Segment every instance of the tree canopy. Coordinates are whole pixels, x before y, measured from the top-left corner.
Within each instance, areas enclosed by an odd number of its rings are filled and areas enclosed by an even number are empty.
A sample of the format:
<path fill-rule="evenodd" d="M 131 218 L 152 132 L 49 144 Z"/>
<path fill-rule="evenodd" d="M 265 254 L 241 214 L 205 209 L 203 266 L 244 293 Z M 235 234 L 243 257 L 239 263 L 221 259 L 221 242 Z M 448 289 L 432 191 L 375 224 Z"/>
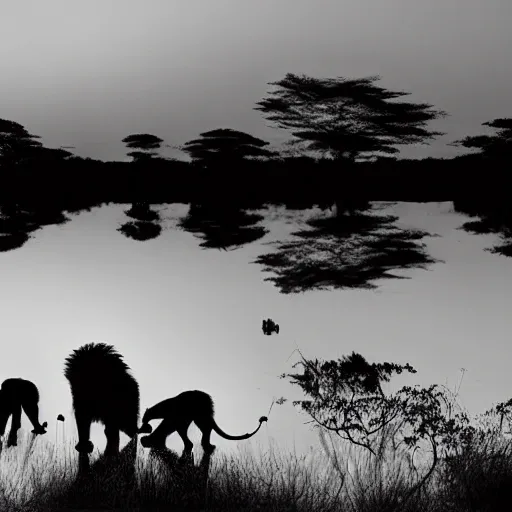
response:
<path fill-rule="evenodd" d="M 226 128 L 208 131 L 200 134 L 200 138 L 189 141 L 179 148 L 190 155 L 193 160 L 200 164 L 206 164 L 220 161 L 230 163 L 228 162 L 239 161 L 249 157 L 269 157 L 273 155 L 273 152 L 265 148 L 269 143 L 243 132 Z"/>
<path fill-rule="evenodd" d="M 256 110 L 263 112 L 268 120 L 285 129 L 293 129 L 292 135 L 297 139 L 290 144 L 305 142 L 308 149 L 328 153 L 335 158 L 347 158 L 354 162 L 359 157 L 367 158 L 378 152 L 394 154 L 400 151 L 393 145 L 425 143 L 430 139 L 443 134 L 424 128 L 427 122 L 441 116 L 447 116 L 446 112 L 433 110 L 432 105 L 388 101 L 411 93 L 390 91 L 372 84 L 381 77 L 375 76 L 350 80 L 341 77 L 322 79 L 288 73 L 283 80 L 268 83 L 278 88 L 257 104 Z"/>
<path fill-rule="evenodd" d="M 30 134 L 23 126 L 16 122 L 5 120 L 0 120 L 0 161 L 3 166 L 16 165 L 35 155 L 38 150 L 43 147 L 42 143 L 36 140 L 40 138 L 39 136 Z"/>
<path fill-rule="evenodd" d="M 512 158 L 512 118 L 498 118 L 481 124 L 485 126 L 496 129 L 497 133 L 493 135 L 486 135 L 468 136 L 462 139 L 452 142 L 450 145 L 480 150 L 480 154 L 485 157 L 498 158 Z"/>
<path fill-rule="evenodd" d="M 479 194 L 471 197 L 461 197 L 454 201 L 454 209 L 476 218 L 463 224 L 463 230 L 474 233 L 497 233 L 500 237 L 500 243 L 489 249 L 490 252 L 512 257 L 512 208 L 509 197 L 512 181 L 512 177 L 510 173 L 510 165 L 512 161 L 512 118 L 498 118 L 481 124 L 493 129 L 497 132 L 491 135 L 468 136 L 460 140 L 454 141 L 451 145 L 480 150 L 475 156 L 475 160 L 485 174 L 485 178 L 479 173 L 468 169 L 469 179 L 474 182 L 475 189 L 479 189 Z"/>
<path fill-rule="evenodd" d="M 138 161 L 154 157 L 155 155 L 153 150 L 160 149 L 163 139 L 151 134 L 133 134 L 122 139 L 122 142 L 126 144 L 127 148 L 133 148 L 140 151 L 133 151 L 126 154 L 132 157 L 134 161 Z"/>

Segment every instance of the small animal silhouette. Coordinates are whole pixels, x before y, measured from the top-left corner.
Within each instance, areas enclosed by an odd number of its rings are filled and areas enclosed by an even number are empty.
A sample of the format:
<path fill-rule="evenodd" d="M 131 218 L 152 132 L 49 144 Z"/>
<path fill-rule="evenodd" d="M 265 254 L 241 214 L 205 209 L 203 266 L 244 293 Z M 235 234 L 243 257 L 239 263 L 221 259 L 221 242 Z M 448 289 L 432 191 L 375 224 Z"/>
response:
<path fill-rule="evenodd" d="M 94 446 L 90 439 L 90 426 L 93 421 L 102 422 L 105 426 L 105 434 L 107 438 L 106 455 L 119 454 L 119 434 L 121 430 L 130 437 L 135 436 L 137 432 L 139 413 L 139 389 L 137 381 L 130 373 L 130 368 L 113 346 L 102 343 L 89 343 L 76 350 L 66 359 L 64 373 L 70 385 L 79 440 L 75 448 L 79 453 L 92 453 Z"/>
<path fill-rule="evenodd" d="M 11 429 L 8 438 L 8 446 L 17 446 L 17 433 L 21 425 L 21 414 L 22 408 L 25 413 L 34 427 L 32 433 L 37 435 L 46 433 L 47 422 L 39 424 L 39 411 L 38 407 L 39 397 L 39 392 L 37 386 L 30 381 L 20 378 L 11 378 L 5 380 L 2 384 L 0 390 L 0 436 L 4 435 L 8 418 L 12 415 Z"/>
<path fill-rule="evenodd" d="M 192 420 L 202 432 L 201 445 L 206 453 L 212 453 L 216 447 L 209 442 L 212 429 L 222 437 L 229 440 L 242 440 L 250 438 L 257 433 L 263 422 L 268 420 L 265 416 L 259 417 L 260 424 L 254 432 L 238 436 L 231 436 L 222 431 L 214 419 L 214 405 L 210 394 L 197 390 L 190 390 L 160 402 L 145 411 L 138 433 L 148 433 L 152 435 L 141 437 L 141 444 L 145 447 L 164 448 L 166 438 L 176 430 L 184 442 L 184 454 L 191 454 L 193 445 L 186 434 Z M 155 419 L 164 419 L 152 434 L 152 428 L 148 422 Z"/>
<path fill-rule="evenodd" d="M 263 320 L 262 327 L 263 333 L 266 335 L 270 335 L 274 332 L 279 335 L 279 325 L 275 323 L 270 319 L 266 319 L 268 320 Z"/>

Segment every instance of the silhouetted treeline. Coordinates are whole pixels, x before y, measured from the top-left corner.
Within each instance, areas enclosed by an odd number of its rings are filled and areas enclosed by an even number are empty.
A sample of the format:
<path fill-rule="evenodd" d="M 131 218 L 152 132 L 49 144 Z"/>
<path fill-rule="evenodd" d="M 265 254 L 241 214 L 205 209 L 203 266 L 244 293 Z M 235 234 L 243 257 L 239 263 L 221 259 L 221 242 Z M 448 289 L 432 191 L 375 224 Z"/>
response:
<path fill-rule="evenodd" d="M 100 202 L 121 202 L 128 203 L 142 200 L 153 203 L 182 203 L 221 202 L 242 207 L 259 206 L 266 203 L 283 204 L 291 208 L 303 209 L 316 204 L 330 206 L 339 198 L 372 198 L 380 200 L 435 201 L 451 200 L 455 197 L 498 197 L 509 191 L 512 183 L 509 162 L 473 155 L 448 159 L 427 158 L 422 160 L 406 159 L 354 163 L 344 173 L 344 162 L 330 159 L 314 159 L 306 156 L 282 158 L 264 161 L 250 160 L 238 163 L 236 167 L 217 165 L 203 167 L 182 161 L 161 159 L 144 162 L 106 162 L 75 157 L 53 162 L 23 164 L 15 167 L 1 166 L 0 183 L 3 201 L 24 202 L 43 202 L 96 204 Z"/>
<path fill-rule="evenodd" d="M 444 133 L 428 130 L 428 122 L 448 114 L 426 103 L 388 102 L 410 94 L 375 86 L 378 76 L 357 79 L 308 77 L 289 73 L 254 107 L 278 128 L 286 129 L 292 138 L 278 150 L 269 148 L 269 142 L 237 130 L 225 127 L 204 132 L 178 148 L 191 158 L 190 162 L 160 156 L 164 141 L 155 134 L 134 133 L 122 138 L 132 162 L 107 162 L 75 156 L 65 148 L 47 148 L 17 122 L 0 119 L 0 252 L 21 248 L 39 228 L 67 223 L 71 214 L 107 203 L 131 203 L 117 232 L 140 243 L 157 238 L 165 230 L 159 210 L 151 206 L 158 203 L 183 203 L 191 206 L 176 226 L 196 236 L 204 249 L 234 250 L 262 239 L 268 232 L 262 213 L 246 211 L 272 205 L 284 205 L 287 209 L 300 210 L 316 206 L 334 213 L 307 220 L 308 228 L 293 232 L 294 240 L 278 242 L 276 250 L 255 259 L 282 293 L 297 293 L 314 289 L 339 288 L 373 288 L 377 279 L 399 278 L 392 269 L 425 268 L 436 261 L 426 251 L 422 240 L 428 233 L 396 226 L 398 216 L 373 214 L 370 201 L 454 201 L 454 210 L 476 217 L 463 225 L 468 231 L 499 234 L 501 245 L 491 250 L 512 257 L 512 218 L 508 202 L 511 188 L 512 118 L 498 118 L 483 124 L 495 130 L 493 134 L 469 136 L 450 144 L 480 151 L 453 158 L 397 159 L 397 145 L 424 144 Z"/>
<path fill-rule="evenodd" d="M 274 87 L 254 108 L 276 127 L 288 130 L 292 137 L 285 145 L 296 148 L 295 157 L 269 148 L 269 142 L 232 128 L 221 128 L 202 133 L 178 148 L 192 158 L 191 162 L 162 158 L 158 153 L 165 141 L 156 135 L 145 133 L 131 134 L 122 139 L 133 162 L 105 162 L 75 156 L 64 148 L 47 148 L 23 126 L 13 121 L 0 119 L 0 191 L 13 202 L 96 204 L 103 202 L 129 202 L 213 204 L 241 208 L 272 203 L 300 209 L 317 204 L 326 207 L 336 204 L 338 214 L 357 210 L 359 205 L 349 202 L 369 199 L 423 201 L 449 200 L 454 198 L 501 194 L 510 188 L 511 179 L 508 170 L 511 158 L 512 118 L 502 118 L 482 123 L 496 131 L 491 135 L 469 136 L 449 144 L 481 151 L 455 158 L 396 159 L 397 145 L 425 144 L 443 133 L 427 129 L 427 122 L 449 115 L 428 104 L 394 101 L 411 93 L 390 90 L 377 86 L 378 76 L 353 79 L 338 78 L 318 78 L 288 73 L 283 79 L 268 84 Z M 323 158 L 311 158 L 311 154 L 320 154 Z"/>

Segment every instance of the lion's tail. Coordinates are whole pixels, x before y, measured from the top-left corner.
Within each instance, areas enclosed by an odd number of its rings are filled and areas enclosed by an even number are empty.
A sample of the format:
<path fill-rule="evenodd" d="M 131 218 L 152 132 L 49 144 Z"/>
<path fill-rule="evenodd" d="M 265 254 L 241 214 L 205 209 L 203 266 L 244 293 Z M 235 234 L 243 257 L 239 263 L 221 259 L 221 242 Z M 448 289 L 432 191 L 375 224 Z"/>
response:
<path fill-rule="evenodd" d="M 243 440 L 247 439 L 251 437 L 257 433 L 261 426 L 262 422 L 267 421 L 267 417 L 263 416 L 259 420 L 259 425 L 256 430 L 251 433 L 247 433 L 243 435 L 237 436 L 232 436 L 222 431 L 213 418 L 212 419 L 212 427 L 215 432 L 222 437 L 228 440 Z"/>

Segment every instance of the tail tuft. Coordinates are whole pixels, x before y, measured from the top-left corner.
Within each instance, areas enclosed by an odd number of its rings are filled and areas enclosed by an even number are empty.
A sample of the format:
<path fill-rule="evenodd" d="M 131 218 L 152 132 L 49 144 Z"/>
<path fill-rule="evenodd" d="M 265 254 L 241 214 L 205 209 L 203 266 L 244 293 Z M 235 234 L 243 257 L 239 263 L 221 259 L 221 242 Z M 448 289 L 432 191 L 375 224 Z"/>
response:
<path fill-rule="evenodd" d="M 259 420 L 260 424 L 263 422 L 267 422 L 268 420 L 269 419 L 265 416 L 261 416 Z"/>

